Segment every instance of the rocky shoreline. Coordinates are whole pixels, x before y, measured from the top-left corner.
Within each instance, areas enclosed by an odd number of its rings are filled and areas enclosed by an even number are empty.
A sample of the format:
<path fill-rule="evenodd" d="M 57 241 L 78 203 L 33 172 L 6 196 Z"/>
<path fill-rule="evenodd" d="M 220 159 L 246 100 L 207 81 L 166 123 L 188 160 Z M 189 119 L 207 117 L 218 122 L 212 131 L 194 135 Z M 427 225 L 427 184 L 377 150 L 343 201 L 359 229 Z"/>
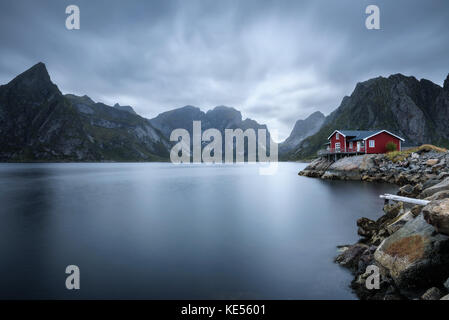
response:
<path fill-rule="evenodd" d="M 365 218 L 357 219 L 358 234 L 362 237 L 356 244 L 339 246 L 340 254 L 334 259 L 337 263 L 351 270 L 354 275 L 351 287 L 360 299 L 391 300 L 402 299 L 449 300 L 449 153 L 424 148 L 405 155 L 402 159 L 393 161 L 386 155 L 363 155 L 343 158 L 334 162 L 319 158 L 311 162 L 299 175 L 317 178 L 337 180 L 357 180 L 371 182 L 382 182 L 393 183 L 399 186 L 398 195 L 429 200 L 426 206 L 413 205 L 402 202 L 386 203 L 383 209 L 384 215 L 375 221 Z M 367 280 L 373 274 L 367 266 L 375 266 L 380 275 L 379 288 L 367 289 Z"/>

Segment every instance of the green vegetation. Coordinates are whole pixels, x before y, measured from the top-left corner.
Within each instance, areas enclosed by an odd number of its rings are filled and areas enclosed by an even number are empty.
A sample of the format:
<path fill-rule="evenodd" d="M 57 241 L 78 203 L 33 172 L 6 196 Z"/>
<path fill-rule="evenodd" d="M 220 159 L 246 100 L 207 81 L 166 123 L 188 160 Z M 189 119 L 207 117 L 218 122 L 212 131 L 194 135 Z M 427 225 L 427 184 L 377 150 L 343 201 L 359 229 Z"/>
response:
<path fill-rule="evenodd" d="M 386 150 L 389 152 L 397 151 L 397 149 L 398 149 L 396 144 L 394 142 L 390 141 L 386 143 Z"/>
<path fill-rule="evenodd" d="M 425 144 L 418 147 L 413 148 L 402 151 L 395 151 L 387 153 L 386 155 L 388 159 L 394 162 L 402 161 L 415 152 L 428 151 L 434 151 L 444 153 L 442 152 L 447 152 L 447 149 L 441 148 L 433 145 L 427 144 Z"/>

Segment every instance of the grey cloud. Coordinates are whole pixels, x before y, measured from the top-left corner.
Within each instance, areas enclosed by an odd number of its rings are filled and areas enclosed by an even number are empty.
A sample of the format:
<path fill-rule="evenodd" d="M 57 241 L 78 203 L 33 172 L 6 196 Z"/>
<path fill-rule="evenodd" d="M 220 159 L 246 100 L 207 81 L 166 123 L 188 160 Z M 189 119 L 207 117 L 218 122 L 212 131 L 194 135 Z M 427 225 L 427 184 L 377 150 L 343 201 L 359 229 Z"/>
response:
<path fill-rule="evenodd" d="M 144 1 L 33 1 L 0 2 L 0 82 L 4 83 L 38 61 L 46 63 L 53 80 L 63 92 L 90 95 L 94 100 L 133 106 L 138 113 L 150 117 L 172 108 L 190 104 L 205 110 L 217 105 L 229 105 L 241 110 L 243 115 L 268 124 L 270 130 L 277 129 L 282 139 L 286 137 L 297 119 L 306 117 L 317 109 L 327 114 L 339 105 L 343 96 L 350 94 L 357 82 L 381 75 L 386 76 L 397 72 L 429 79 L 441 85 L 449 70 L 447 30 L 449 26 L 449 3 L 443 0 L 423 1 L 355 1 L 237 0 L 213 1 L 202 0 Z M 381 8 L 381 31 L 369 31 L 364 27 L 365 7 L 373 2 Z M 69 31 L 65 29 L 65 6 L 76 3 L 81 8 L 81 31 Z"/>

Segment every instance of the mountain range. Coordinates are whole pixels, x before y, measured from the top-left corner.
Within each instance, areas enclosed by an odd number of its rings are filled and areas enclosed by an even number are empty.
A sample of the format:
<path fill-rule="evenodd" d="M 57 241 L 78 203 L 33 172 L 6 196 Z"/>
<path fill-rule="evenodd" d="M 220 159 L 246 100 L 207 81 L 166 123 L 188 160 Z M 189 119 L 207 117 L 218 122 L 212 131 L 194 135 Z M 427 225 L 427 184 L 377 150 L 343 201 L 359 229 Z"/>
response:
<path fill-rule="evenodd" d="M 405 76 L 401 74 L 396 74 L 388 77 L 378 77 L 357 84 L 351 95 L 343 98 L 339 107 L 325 118 L 324 122 L 318 132 L 306 138 L 295 148 L 286 154 L 283 154 L 283 158 L 288 160 L 309 159 L 314 157 L 319 149 L 324 148 L 323 144 L 327 142 L 327 138 L 335 129 L 348 130 L 370 130 L 385 129 L 398 135 L 405 139 L 403 146 L 414 146 L 429 143 L 444 147 L 449 147 L 449 87 L 449 74 L 442 87 L 426 79 L 417 80 L 414 76 Z"/>
<path fill-rule="evenodd" d="M 268 129 L 250 118 L 243 120 L 240 111 L 230 107 L 220 106 L 206 112 L 192 106 L 187 106 L 162 113 L 150 120 L 137 115 L 131 106 L 108 105 L 94 101 L 87 96 L 78 96 L 70 94 L 63 95 L 58 88 L 51 80 L 45 65 L 38 63 L 6 84 L 0 87 L 0 161 L 168 161 L 170 150 L 174 143 L 169 141 L 171 131 L 178 128 L 184 128 L 192 134 L 193 121 L 198 120 L 202 122 L 202 129 L 215 128 L 221 131 L 223 135 L 225 129 Z"/>
<path fill-rule="evenodd" d="M 86 95 L 82 96 L 63 94 L 51 80 L 45 65 L 38 63 L 5 85 L 0 86 L 0 161 L 168 161 L 170 150 L 174 143 L 169 140 L 171 131 L 181 127 L 192 133 L 192 123 L 196 120 L 201 121 L 202 129 L 216 128 L 223 134 L 225 129 L 267 129 L 266 125 L 261 124 L 251 119 L 243 119 L 241 112 L 231 107 L 219 106 L 205 112 L 194 106 L 187 106 L 162 113 L 152 119 L 147 119 L 137 114 L 131 106 L 109 105 L 94 101 Z M 317 111 L 305 119 L 297 121 L 289 137 L 279 145 L 280 160 L 297 160 L 313 158 L 327 140 L 328 135 L 336 129 L 368 130 L 386 129 L 404 137 L 409 145 L 431 143 L 442 146 L 449 146 L 449 75 L 442 87 L 427 80 L 396 74 L 387 78 L 379 77 L 357 84 L 352 94 L 343 98 L 339 107 L 327 116 Z"/>
<path fill-rule="evenodd" d="M 295 151 L 303 140 L 319 131 L 323 124 L 325 120 L 325 116 L 319 111 L 313 113 L 305 119 L 298 120 L 295 124 L 293 129 L 288 138 L 283 142 L 279 144 L 279 154 L 282 156 L 288 154 L 293 151 Z"/>

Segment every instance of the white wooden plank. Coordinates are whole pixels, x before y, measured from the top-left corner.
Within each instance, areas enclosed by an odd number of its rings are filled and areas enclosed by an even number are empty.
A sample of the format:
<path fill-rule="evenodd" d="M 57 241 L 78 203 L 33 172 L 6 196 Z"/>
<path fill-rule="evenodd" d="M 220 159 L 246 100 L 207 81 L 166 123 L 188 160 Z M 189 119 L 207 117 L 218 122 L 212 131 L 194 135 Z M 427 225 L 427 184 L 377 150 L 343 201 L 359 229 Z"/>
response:
<path fill-rule="evenodd" d="M 383 194 L 385 195 L 380 195 L 380 199 L 381 198 L 389 200 L 398 201 L 419 205 L 423 205 L 424 206 L 426 205 L 431 201 L 427 200 L 426 200 L 411 198 L 400 196 L 389 194 Z"/>

